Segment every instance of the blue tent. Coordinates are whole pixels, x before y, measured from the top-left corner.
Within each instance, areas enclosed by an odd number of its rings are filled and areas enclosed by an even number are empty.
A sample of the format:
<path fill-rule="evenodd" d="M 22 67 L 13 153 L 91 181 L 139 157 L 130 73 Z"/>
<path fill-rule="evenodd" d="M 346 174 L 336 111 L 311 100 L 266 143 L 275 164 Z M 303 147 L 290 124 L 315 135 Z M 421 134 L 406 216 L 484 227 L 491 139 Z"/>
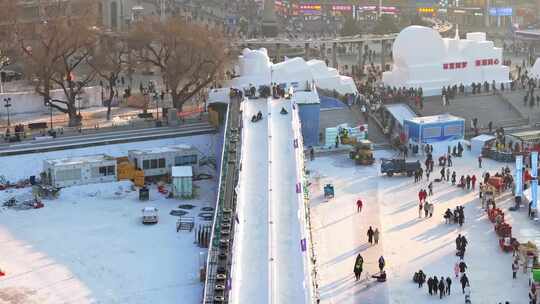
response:
<path fill-rule="evenodd" d="M 404 132 L 410 142 L 418 144 L 427 144 L 436 142 L 458 140 L 464 138 L 465 126 L 465 120 L 462 118 L 447 114 L 442 115 L 428 116 L 420 117 L 416 117 L 404 120 Z"/>

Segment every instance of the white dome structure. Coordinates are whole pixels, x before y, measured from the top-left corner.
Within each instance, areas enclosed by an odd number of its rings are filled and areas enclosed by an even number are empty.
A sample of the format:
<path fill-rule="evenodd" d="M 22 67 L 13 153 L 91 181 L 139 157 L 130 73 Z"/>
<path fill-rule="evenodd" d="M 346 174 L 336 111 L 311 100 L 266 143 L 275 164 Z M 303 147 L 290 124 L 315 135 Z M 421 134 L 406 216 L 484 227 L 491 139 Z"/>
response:
<path fill-rule="evenodd" d="M 394 60 L 395 64 L 400 65 L 412 66 L 425 64 L 427 62 L 442 62 L 446 55 L 446 51 L 445 46 L 439 32 L 431 28 L 413 25 L 402 30 L 394 42 L 392 50 L 395 55 Z"/>
<path fill-rule="evenodd" d="M 502 49 L 495 47 L 492 41 L 487 41 L 485 32 L 467 33 L 467 39 L 451 38 L 442 38 L 438 32 L 431 28 L 419 26 L 409 26 L 400 32 L 393 45 L 393 63 L 391 71 L 383 72 L 383 81 L 385 85 L 399 87 L 422 87 L 425 96 L 439 95 L 445 86 L 462 84 L 467 86 L 474 82 L 509 83 L 509 67 L 502 65 Z"/>

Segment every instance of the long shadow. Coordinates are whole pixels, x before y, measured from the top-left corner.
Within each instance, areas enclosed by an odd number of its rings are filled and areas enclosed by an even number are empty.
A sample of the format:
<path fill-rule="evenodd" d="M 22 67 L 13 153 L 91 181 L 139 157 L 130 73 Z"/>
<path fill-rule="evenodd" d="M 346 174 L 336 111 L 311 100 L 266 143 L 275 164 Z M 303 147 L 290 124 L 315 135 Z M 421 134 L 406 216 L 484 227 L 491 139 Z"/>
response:
<path fill-rule="evenodd" d="M 390 213 L 387 214 L 389 215 L 394 215 L 399 213 L 404 212 L 412 208 L 414 208 L 418 205 L 417 201 L 410 201 L 412 202 L 408 202 L 402 205 L 397 209 Z"/>
<path fill-rule="evenodd" d="M 441 245 L 419 256 L 418 256 L 409 262 L 414 262 L 423 258 L 436 252 L 437 251 L 442 249 L 450 244 L 452 242 L 448 242 L 446 243 Z"/>
<path fill-rule="evenodd" d="M 395 232 L 400 231 L 404 229 L 406 229 L 418 223 L 419 222 L 419 218 L 418 220 L 416 217 L 406 222 L 393 227 L 387 231 L 390 232 Z"/>
<path fill-rule="evenodd" d="M 334 225 L 351 217 L 355 215 L 357 213 L 351 213 L 343 217 L 337 219 L 329 223 L 327 223 L 320 227 L 316 229 L 313 230 L 316 231 L 327 228 L 328 227 Z"/>
<path fill-rule="evenodd" d="M 338 263 L 348 258 L 364 251 L 371 247 L 368 243 L 366 243 L 358 247 L 348 251 L 338 256 L 337 256 L 330 260 L 324 263 L 321 267 L 325 267 L 333 265 Z M 352 270 L 352 265 L 351 268 Z"/>

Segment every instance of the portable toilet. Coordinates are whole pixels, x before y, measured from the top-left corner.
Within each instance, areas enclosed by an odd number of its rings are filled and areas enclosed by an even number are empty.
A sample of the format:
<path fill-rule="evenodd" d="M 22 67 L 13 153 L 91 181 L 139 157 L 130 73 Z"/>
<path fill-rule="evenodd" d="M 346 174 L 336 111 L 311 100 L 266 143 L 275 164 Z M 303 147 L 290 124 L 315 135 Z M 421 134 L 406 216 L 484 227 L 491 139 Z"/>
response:
<path fill-rule="evenodd" d="M 191 166 L 173 166 L 171 171 L 172 183 L 172 190 L 174 198 L 193 198 L 193 189 L 192 184 L 193 174 Z"/>

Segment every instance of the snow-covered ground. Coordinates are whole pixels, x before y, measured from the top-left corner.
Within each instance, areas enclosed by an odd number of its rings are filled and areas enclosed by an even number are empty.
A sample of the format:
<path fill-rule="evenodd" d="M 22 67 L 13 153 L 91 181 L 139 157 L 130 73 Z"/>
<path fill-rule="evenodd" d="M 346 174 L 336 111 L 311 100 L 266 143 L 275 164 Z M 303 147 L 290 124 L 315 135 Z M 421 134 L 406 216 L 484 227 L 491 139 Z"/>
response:
<path fill-rule="evenodd" d="M 308 164 L 311 174 L 312 185 L 310 190 L 313 232 L 319 270 L 319 290 L 322 303 L 420 303 L 430 303 L 437 301 L 448 303 L 465 303 L 460 284 L 454 277 L 453 267 L 457 259 L 455 255 L 455 239 L 459 233 L 464 234 L 469 242 L 465 256 L 471 288 L 472 303 L 528 303 L 528 277 L 520 271 L 516 280 L 512 280 L 511 255 L 500 250 L 493 226 L 482 209 L 478 197 L 478 188 L 474 191 L 462 190 L 446 182 L 434 183 L 434 196 L 427 199 L 436 206 L 432 218 L 418 218 L 418 190 L 428 186 L 426 179 L 414 184 L 414 179 L 400 176 L 388 177 L 379 175 L 379 160 L 372 167 L 356 166 L 343 154 L 317 158 Z M 429 276 L 444 276 L 453 278 L 452 295 L 441 299 L 428 295 L 426 284 L 422 290 L 412 282 L 412 276 L 420 268 Z M 540 226 L 527 219 L 526 208 L 518 212 L 505 211 L 507 221 L 513 226 L 513 234 L 520 242 L 533 241 L 540 244 Z M 465 151 L 464 157 L 452 159 L 457 176 L 474 174 L 479 178 L 485 170 L 493 173 L 505 165 L 485 158 L 482 169 L 478 169 L 477 156 Z M 465 206 L 465 224 L 461 229 L 457 225 L 444 223 L 443 211 L 459 205 Z M 385 256 L 388 279 L 387 283 L 377 283 L 367 277 L 378 272 L 377 260 L 380 255 Z M 358 252 L 364 256 L 364 272 L 360 281 L 355 283 L 353 272 L 354 261 Z M 369 225 L 381 230 L 381 239 L 378 245 L 369 246 L 366 234 Z M 321 189 L 326 183 L 334 183 L 336 197 L 325 203 Z M 505 195 L 496 203 L 505 210 L 512 204 L 512 195 Z M 393 151 L 376 151 L 375 158 L 393 156 Z M 364 209 L 358 215 L 355 203 L 359 197 L 364 201 Z M 434 156 L 435 160 L 447 150 L 445 145 L 435 149 Z M 438 178 L 440 169 L 436 163 L 430 179 Z"/>
<path fill-rule="evenodd" d="M 8 274 L 0 279 L 0 303 L 43 304 L 78 303 L 200 303 L 202 288 L 199 278 L 200 253 L 207 251 L 194 245 L 194 232 L 176 232 L 176 217 L 168 214 L 172 210 L 185 203 L 197 206 L 188 212 L 197 219 L 202 207 L 215 205 L 216 184 L 215 179 L 196 182 L 198 197 L 193 200 L 182 201 L 167 198 L 152 187 L 149 202 L 139 202 L 137 191 L 131 191 L 131 182 L 122 182 L 71 187 L 63 189 L 58 199 L 44 201 L 45 207 L 41 209 L 22 211 L 0 208 L 0 267 Z M 142 225 L 141 220 L 141 209 L 147 205 L 159 208 L 159 223 L 154 225 Z M 30 192 L 29 188 L 0 192 L 0 202 L 20 192 Z"/>
<path fill-rule="evenodd" d="M 134 149 L 141 149 L 172 145 L 185 144 L 189 144 L 195 147 L 205 156 L 216 156 L 220 157 L 221 153 L 219 150 L 221 145 L 217 134 L 207 134 L 187 137 L 173 138 L 129 143 L 92 147 L 77 149 L 73 149 L 34 154 L 28 154 L 4 157 L 0 157 L 0 176 L 4 176 L 9 181 L 14 182 L 20 179 L 27 178 L 31 175 L 38 175 L 42 170 L 43 160 L 48 159 L 71 157 L 105 153 L 114 157 L 127 156 L 128 151 Z"/>

